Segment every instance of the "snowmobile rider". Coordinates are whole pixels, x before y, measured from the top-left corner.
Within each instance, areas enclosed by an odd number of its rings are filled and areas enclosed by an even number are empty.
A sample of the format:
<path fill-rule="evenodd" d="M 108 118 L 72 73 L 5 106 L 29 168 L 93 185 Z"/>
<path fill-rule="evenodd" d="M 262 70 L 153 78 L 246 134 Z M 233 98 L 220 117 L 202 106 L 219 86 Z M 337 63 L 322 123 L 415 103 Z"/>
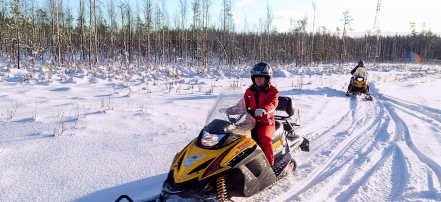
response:
<path fill-rule="evenodd" d="M 273 71 L 269 64 L 261 62 L 254 65 L 250 70 L 251 78 L 253 83 L 246 91 L 244 95 L 244 99 L 247 109 L 254 111 L 256 119 L 256 127 L 252 130 L 253 138 L 261 148 L 268 160 L 270 165 L 273 166 L 274 162 L 272 143 L 272 138 L 275 132 L 275 123 L 274 112 L 278 104 L 279 91 L 270 83 Z"/>
<path fill-rule="evenodd" d="M 358 68 L 359 67 L 364 67 L 364 62 L 361 60 L 359 60 L 357 65 L 351 72 L 352 76 Z"/>
<path fill-rule="evenodd" d="M 364 67 L 364 62 L 361 60 L 359 60 L 356 67 L 351 71 L 351 76 L 352 74 L 351 81 L 352 79 L 354 76 L 354 74 L 358 68 L 359 67 Z M 348 86 L 348 89 L 346 93 L 347 95 L 351 90 L 351 82 L 350 82 Z"/>

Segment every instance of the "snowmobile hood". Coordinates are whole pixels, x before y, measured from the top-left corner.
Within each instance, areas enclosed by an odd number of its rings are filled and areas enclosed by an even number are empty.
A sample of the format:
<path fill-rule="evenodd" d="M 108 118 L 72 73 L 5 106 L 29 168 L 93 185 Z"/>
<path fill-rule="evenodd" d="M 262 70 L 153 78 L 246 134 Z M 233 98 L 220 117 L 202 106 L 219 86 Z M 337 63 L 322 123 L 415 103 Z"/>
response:
<path fill-rule="evenodd" d="M 200 181 L 225 171 L 231 168 L 230 162 L 247 149 L 256 145 L 256 142 L 247 136 L 240 136 L 240 137 L 228 145 L 219 149 L 202 148 L 197 146 L 197 142 L 199 138 L 197 138 L 190 143 L 184 150 L 177 154 L 177 156 L 174 161 L 170 170 L 173 171 L 173 176 L 176 183 L 181 183 L 195 179 Z"/>

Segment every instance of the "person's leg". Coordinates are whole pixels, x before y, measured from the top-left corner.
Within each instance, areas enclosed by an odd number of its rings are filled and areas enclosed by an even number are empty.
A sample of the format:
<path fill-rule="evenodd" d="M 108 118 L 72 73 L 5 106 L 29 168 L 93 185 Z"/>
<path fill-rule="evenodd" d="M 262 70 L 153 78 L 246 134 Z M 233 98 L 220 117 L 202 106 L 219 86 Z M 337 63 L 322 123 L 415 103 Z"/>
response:
<path fill-rule="evenodd" d="M 258 136 L 258 140 L 257 142 L 259 146 L 260 146 L 268 160 L 269 164 L 272 166 L 274 163 L 273 151 L 272 142 L 272 138 L 274 134 L 275 130 L 275 129 L 274 125 L 263 125 L 265 126 L 260 126 L 255 130 Z"/>

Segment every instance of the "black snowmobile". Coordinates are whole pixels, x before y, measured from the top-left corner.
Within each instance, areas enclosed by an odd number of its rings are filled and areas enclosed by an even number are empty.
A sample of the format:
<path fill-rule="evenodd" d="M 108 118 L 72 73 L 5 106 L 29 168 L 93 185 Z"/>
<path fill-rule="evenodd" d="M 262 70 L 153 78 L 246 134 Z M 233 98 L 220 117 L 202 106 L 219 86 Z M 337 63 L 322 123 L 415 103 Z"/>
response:
<path fill-rule="evenodd" d="M 346 92 L 346 96 L 350 96 L 351 94 L 355 95 L 359 95 L 364 94 L 367 100 L 372 100 L 372 96 L 370 95 L 369 88 L 368 75 L 365 67 L 358 67 L 356 71 L 354 73 L 350 81 L 350 83 L 348 87 L 348 91 Z"/>
<path fill-rule="evenodd" d="M 274 160 L 275 164 L 271 167 L 264 154 L 253 138 L 251 131 L 254 127 L 256 122 L 251 111 L 246 109 L 243 99 L 231 108 L 230 102 L 218 101 L 210 116 L 207 120 L 207 124 L 196 138 L 174 157 L 168 176 L 163 185 L 162 190 L 157 201 L 163 201 L 184 198 L 191 198 L 206 201 L 224 201 L 231 197 L 247 197 L 253 195 L 269 186 L 289 172 L 293 172 L 296 168 L 296 162 L 291 154 L 298 151 L 309 151 L 309 141 L 305 138 L 295 134 L 293 126 L 299 126 L 288 120 L 294 113 L 292 98 L 280 96 L 278 106 L 276 110 L 276 130 L 273 138 Z M 117 201 L 123 198 L 130 199 L 126 196 L 121 196 Z M 234 98 L 236 103 L 238 99 L 236 94 Z"/>

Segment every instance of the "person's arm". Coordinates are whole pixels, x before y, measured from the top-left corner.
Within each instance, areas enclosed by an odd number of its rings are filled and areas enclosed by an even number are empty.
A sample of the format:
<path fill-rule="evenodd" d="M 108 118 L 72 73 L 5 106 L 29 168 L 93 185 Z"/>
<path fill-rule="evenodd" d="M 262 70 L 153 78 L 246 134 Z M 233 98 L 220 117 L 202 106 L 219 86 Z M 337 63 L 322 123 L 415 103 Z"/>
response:
<path fill-rule="evenodd" d="M 263 108 L 261 109 L 264 109 L 266 113 L 270 113 L 274 112 L 277 107 L 278 103 L 279 92 L 274 86 L 270 92 L 268 92 L 268 99 Z"/>
<path fill-rule="evenodd" d="M 354 68 L 351 72 L 352 76 L 354 74 L 358 67 L 358 66 Z"/>
<path fill-rule="evenodd" d="M 248 93 L 249 89 L 248 88 L 244 94 L 244 99 L 243 97 L 244 100 L 246 109 L 248 109 L 249 105 L 249 100 Z"/>

